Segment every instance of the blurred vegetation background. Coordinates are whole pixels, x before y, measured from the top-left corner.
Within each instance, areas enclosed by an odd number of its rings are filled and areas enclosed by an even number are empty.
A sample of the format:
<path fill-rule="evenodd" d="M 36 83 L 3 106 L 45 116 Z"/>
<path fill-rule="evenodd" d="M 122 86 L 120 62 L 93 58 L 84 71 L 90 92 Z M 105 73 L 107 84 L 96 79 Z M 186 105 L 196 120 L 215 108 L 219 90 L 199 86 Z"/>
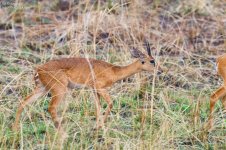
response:
<path fill-rule="evenodd" d="M 207 121 L 209 110 L 209 95 L 222 84 L 222 79 L 218 77 L 214 68 L 216 57 L 225 53 L 226 41 L 226 2 L 221 0 L 96 0 L 0 0 L 0 149 L 226 149 L 226 117 L 220 102 L 216 105 L 214 130 L 208 134 L 203 127 Z M 103 60 L 118 65 L 126 65 L 133 62 L 129 50 L 133 46 L 145 52 L 144 41 L 150 41 L 153 55 L 165 70 L 163 74 L 155 77 L 151 74 L 143 72 L 117 83 L 110 89 L 111 96 L 114 101 L 114 108 L 104 129 L 96 132 L 91 129 L 95 126 L 95 110 L 93 96 L 90 90 L 85 89 L 70 91 L 59 109 L 65 120 L 64 127 L 68 134 L 68 139 L 61 140 L 54 127 L 47 110 L 50 97 L 45 96 L 25 110 L 21 119 L 20 129 L 17 133 L 11 131 L 11 125 L 14 120 L 16 109 L 22 99 L 31 92 L 34 86 L 33 77 L 35 66 L 56 58 L 67 57 L 88 57 Z M 107 104 L 102 101 L 103 111 Z"/>

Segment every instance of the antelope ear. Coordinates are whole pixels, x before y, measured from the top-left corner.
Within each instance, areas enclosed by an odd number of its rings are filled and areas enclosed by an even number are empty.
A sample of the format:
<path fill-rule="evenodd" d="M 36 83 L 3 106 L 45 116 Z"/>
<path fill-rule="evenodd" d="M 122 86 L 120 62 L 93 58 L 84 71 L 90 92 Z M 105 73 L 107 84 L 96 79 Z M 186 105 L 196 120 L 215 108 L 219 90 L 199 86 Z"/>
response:
<path fill-rule="evenodd" d="M 132 57 L 141 59 L 145 58 L 145 55 L 140 51 L 135 48 L 133 48 L 130 50 Z"/>

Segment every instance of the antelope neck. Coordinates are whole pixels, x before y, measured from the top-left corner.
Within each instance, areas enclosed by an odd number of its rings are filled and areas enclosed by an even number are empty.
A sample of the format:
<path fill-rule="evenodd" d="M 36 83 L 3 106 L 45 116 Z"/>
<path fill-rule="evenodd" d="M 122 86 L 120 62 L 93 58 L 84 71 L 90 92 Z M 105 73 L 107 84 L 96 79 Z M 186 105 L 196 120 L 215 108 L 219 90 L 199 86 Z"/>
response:
<path fill-rule="evenodd" d="M 141 71 L 143 69 L 141 69 L 139 60 L 136 61 L 126 66 L 116 66 L 115 71 L 115 72 L 116 78 L 115 76 L 116 81 L 123 79 L 132 75 L 136 73 Z"/>

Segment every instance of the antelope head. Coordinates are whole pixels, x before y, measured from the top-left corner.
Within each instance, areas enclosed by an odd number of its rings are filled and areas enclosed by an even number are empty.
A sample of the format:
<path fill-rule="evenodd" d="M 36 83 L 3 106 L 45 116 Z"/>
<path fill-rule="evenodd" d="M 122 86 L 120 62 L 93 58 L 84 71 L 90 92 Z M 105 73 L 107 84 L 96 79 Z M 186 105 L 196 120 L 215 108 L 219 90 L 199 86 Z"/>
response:
<path fill-rule="evenodd" d="M 157 73 L 158 75 L 162 73 L 163 71 L 159 65 L 157 64 L 155 60 L 151 54 L 151 50 L 150 45 L 149 43 L 145 43 L 147 52 L 147 54 L 142 53 L 141 51 L 135 48 L 132 48 L 131 53 L 132 57 L 139 59 L 140 63 L 141 69 L 145 71 L 152 72 L 150 73 L 154 72 L 155 69 L 157 69 Z"/>

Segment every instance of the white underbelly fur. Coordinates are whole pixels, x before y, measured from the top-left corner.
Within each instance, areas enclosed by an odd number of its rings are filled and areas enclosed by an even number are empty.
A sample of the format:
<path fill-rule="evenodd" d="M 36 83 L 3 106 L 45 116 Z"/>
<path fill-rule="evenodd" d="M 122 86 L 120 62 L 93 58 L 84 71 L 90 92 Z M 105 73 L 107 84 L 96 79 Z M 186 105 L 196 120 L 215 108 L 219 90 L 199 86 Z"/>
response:
<path fill-rule="evenodd" d="M 87 87 L 86 86 L 85 84 L 73 83 L 75 82 L 69 81 L 68 87 L 74 89 L 79 89 Z"/>

